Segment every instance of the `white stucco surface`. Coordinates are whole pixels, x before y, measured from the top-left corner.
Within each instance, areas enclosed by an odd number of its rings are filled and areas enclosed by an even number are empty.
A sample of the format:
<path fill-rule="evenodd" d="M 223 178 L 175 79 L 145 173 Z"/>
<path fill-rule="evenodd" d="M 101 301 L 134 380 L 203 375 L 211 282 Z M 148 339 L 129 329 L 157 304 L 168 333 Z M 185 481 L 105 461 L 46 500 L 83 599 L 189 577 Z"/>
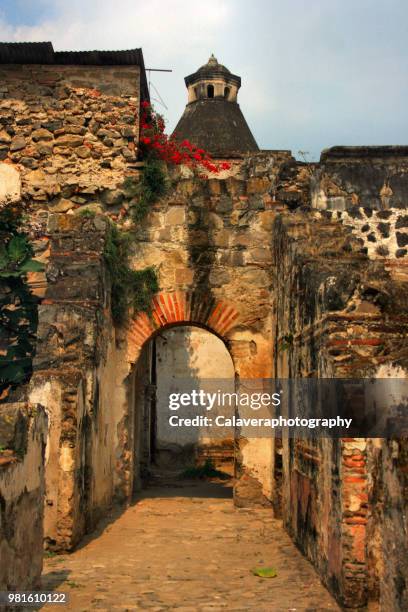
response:
<path fill-rule="evenodd" d="M 14 168 L 8 164 L 0 162 L 0 205 L 6 202 L 10 202 L 19 201 L 21 194 L 21 182 L 19 172 Z"/>
<path fill-rule="evenodd" d="M 234 367 L 229 353 L 223 342 L 216 336 L 206 330 L 196 327 L 183 326 L 163 331 L 156 340 L 157 378 L 157 438 L 159 445 L 173 444 L 185 445 L 209 439 L 213 435 L 211 431 L 201 427 L 170 427 L 169 422 L 169 414 L 181 414 L 192 417 L 198 414 L 214 417 L 220 409 L 216 406 L 210 411 L 193 407 L 188 407 L 172 412 L 169 408 L 169 394 L 184 392 L 192 388 L 208 390 L 214 392 L 218 387 L 218 379 L 223 391 L 234 392 Z"/>

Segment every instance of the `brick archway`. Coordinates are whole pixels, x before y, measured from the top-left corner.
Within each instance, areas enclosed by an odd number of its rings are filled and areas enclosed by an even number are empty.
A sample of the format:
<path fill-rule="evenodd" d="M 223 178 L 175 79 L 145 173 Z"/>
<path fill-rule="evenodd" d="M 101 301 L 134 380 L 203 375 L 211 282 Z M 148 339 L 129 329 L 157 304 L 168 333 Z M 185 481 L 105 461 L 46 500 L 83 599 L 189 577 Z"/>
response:
<path fill-rule="evenodd" d="M 127 359 L 129 363 L 135 363 L 143 346 L 158 330 L 171 325 L 183 324 L 188 325 L 197 325 L 205 328 L 214 333 L 227 343 L 229 333 L 239 322 L 239 313 L 232 305 L 222 301 L 218 301 L 198 293 L 177 291 L 167 293 L 163 292 L 158 294 L 153 300 L 151 317 L 144 313 L 139 314 L 137 318 L 130 321 L 127 327 Z"/>

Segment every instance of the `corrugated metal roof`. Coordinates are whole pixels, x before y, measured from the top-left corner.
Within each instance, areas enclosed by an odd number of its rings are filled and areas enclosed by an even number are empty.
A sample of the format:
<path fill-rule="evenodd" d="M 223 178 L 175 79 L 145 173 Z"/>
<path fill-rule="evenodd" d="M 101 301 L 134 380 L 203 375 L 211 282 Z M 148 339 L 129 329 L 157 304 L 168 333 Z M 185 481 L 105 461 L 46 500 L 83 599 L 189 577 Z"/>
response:
<path fill-rule="evenodd" d="M 36 63 L 41 64 L 50 64 L 54 63 L 54 50 L 51 42 L 40 42 L 36 43 L 0 43 L 0 64 L 32 64 Z"/>
<path fill-rule="evenodd" d="M 47 64 L 80 65 L 137 65 L 144 68 L 142 49 L 138 48 L 129 50 L 111 51 L 102 51 L 98 50 L 88 51 L 61 51 L 55 52 L 51 42 L 39 42 L 37 43 L 26 42 L 22 43 L 0 43 L 0 64 Z"/>
<path fill-rule="evenodd" d="M 63 51 L 54 53 L 55 63 L 58 64 L 91 65 L 134 65 L 143 66 L 143 59 L 141 49 L 132 49 L 134 50 L 114 51 L 101 51 L 97 50 L 91 51 Z"/>

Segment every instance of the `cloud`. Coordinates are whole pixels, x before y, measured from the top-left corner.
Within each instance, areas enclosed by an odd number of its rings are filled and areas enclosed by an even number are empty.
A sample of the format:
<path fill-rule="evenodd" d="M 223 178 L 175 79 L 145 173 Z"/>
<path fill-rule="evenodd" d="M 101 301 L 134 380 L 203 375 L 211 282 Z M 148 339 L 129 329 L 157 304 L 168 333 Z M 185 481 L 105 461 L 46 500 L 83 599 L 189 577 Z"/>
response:
<path fill-rule="evenodd" d="M 11 26 L 5 22 L 4 15 L 0 23 L 0 38 L 12 41 L 36 41 L 53 40 L 56 51 L 66 49 L 75 50 L 115 48 L 132 48 L 142 46 L 149 49 L 149 53 L 162 59 L 169 52 L 173 57 L 183 55 L 190 49 L 199 46 L 206 47 L 224 25 L 230 11 L 231 3 L 225 0 L 208 0 L 204 3 L 197 3 L 186 0 L 174 0 L 167 2 L 160 0 L 152 0 L 148 2 L 137 0 L 119 0 L 115 1 L 93 0 L 69 0 L 43 0 L 43 13 L 47 14 L 46 8 L 47 4 L 53 17 L 35 25 L 23 24 Z"/>
<path fill-rule="evenodd" d="M 174 69 L 170 74 L 152 73 L 151 77 L 168 107 L 166 113 L 171 130 L 183 111 L 187 98 L 183 78 L 204 63 L 212 52 L 233 72 L 242 76 L 242 87 L 239 98 L 240 105 L 260 145 L 266 148 L 310 149 L 316 157 L 322 148 L 335 144 L 385 144 L 408 142 L 408 121 L 406 111 L 408 58 L 405 29 L 408 13 L 407 0 L 316 0 L 308 3 L 302 0 L 207 0 L 201 3 L 190 0 L 34 0 L 37 13 L 34 20 L 33 0 L 3 0 L 9 11 L 0 12 L 0 39 L 12 41 L 52 41 L 56 50 L 119 49 L 142 47 L 147 67 Z M 10 19 L 11 7 L 19 5 L 19 18 Z"/>

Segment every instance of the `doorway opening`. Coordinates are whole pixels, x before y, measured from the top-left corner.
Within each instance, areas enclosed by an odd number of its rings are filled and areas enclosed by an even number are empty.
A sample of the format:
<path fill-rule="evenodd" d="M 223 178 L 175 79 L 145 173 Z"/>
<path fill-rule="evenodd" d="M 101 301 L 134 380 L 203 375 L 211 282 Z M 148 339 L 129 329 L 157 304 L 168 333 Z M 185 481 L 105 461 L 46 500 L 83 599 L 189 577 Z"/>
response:
<path fill-rule="evenodd" d="M 225 430 L 210 426 L 201 421 L 191 425 L 177 425 L 181 418 L 201 416 L 213 417 L 222 409 L 216 403 L 210 409 L 199 402 L 184 406 L 180 404 L 182 394 L 191 394 L 192 390 L 221 389 L 233 393 L 235 389 L 235 371 L 231 356 L 222 339 L 206 328 L 190 325 L 178 325 L 162 329 L 145 344 L 133 372 L 133 392 L 131 396 L 134 407 L 134 493 L 154 477 L 169 480 L 177 477 L 204 481 L 221 480 L 230 481 L 230 492 L 228 496 L 232 496 L 232 480 L 234 473 L 234 437 L 229 430 L 226 436 Z"/>

